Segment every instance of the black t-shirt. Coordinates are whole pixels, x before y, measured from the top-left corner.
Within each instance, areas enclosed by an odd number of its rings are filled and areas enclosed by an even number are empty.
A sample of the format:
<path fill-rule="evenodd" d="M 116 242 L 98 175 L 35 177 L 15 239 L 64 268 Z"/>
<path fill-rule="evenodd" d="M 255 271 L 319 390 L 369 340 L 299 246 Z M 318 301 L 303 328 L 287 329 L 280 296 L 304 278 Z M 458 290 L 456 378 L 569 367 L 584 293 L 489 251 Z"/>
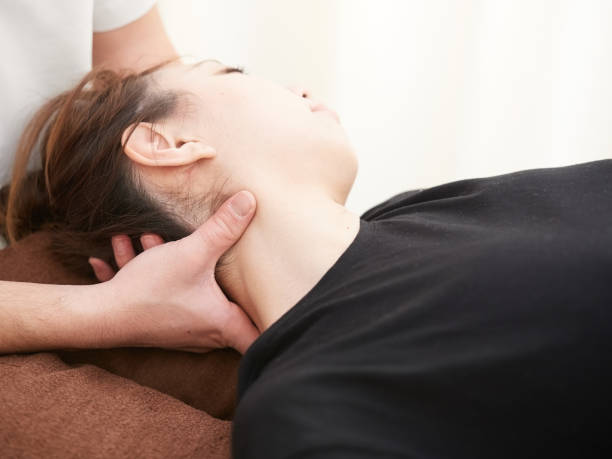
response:
<path fill-rule="evenodd" d="M 397 457 L 432 458 L 611 457 L 612 415 L 612 159 L 565 167 L 531 170 L 487 178 L 459 181 L 396 196 L 363 214 L 356 239 L 309 292 L 255 341 L 243 358 L 239 373 L 239 402 L 234 420 L 233 453 L 236 458 L 367 458 Z"/>

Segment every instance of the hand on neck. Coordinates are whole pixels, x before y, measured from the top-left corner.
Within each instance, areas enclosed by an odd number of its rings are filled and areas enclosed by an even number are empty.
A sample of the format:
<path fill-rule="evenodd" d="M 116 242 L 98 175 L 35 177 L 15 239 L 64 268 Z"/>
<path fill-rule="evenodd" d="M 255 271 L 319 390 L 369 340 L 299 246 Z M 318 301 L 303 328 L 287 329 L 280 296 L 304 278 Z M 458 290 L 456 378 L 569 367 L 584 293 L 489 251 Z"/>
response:
<path fill-rule="evenodd" d="M 285 192 L 283 196 L 254 192 L 258 202 L 256 214 L 243 236 L 233 248 L 227 268 L 219 282 L 237 304 L 241 305 L 261 332 L 266 329 L 292 307 L 311 290 L 354 240 L 359 230 L 360 222 L 359 216 L 347 210 L 344 205 L 325 193 L 300 190 L 292 187 L 292 191 Z"/>

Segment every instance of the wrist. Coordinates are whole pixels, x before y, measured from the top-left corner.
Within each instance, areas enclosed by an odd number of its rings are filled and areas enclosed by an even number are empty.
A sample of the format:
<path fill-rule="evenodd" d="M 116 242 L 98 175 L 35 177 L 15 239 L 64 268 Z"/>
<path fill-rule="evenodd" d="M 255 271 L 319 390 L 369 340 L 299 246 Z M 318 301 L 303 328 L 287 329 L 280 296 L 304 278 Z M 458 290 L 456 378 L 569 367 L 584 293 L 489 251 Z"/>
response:
<path fill-rule="evenodd" d="M 65 341 L 60 347 L 67 349 L 111 348 L 121 346 L 121 337 L 116 333 L 117 327 L 113 323 L 120 308 L 111 281 L 97 284 L 72 286 L 72 290 L 63 298 L 67 321 L 70 322 L 65 331 Z"/>

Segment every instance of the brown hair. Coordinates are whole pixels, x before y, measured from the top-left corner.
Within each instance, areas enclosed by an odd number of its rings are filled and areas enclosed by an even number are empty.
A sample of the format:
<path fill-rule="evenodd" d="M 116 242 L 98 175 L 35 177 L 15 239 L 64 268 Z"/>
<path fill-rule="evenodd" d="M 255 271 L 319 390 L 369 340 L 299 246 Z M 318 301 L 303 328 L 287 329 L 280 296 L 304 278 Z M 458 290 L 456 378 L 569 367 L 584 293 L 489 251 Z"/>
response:
<path fill-rule="evenodd" d="M 193 230 L 180 215 L 172 212 L 172 203 L 153 199 L 142 187 L 130 160 L 123 152 L 122 135 L 127 128 L 140 122 L 157 123 L 180 109 L 182 94 L 153 87 L 150 76 L 167 62 L 140 73 L 120 73 L 105 69 L 95 69 L 88 73 L 74 89 L 65 92 L 50 100 L 37 112 L 24 131 L 17 148 L 11 183 L 0 190 L 0 230 L 10 244 L 37 230 L 49 230 L 52 238 L 51 248 L 63 264 L 76 271 L 91 272 L 86 260 L 91 256 L 99 257 L 116 268 L 110 241 L 112 235 L 125 234 L 131 237 L 137 252 L 143 251 L 138 236 L 148 232 L 156 233 L 166 241 L 182 238 Z M 27 166 L 35 151 L 39 152 L 40 170 L 27 173 Z M 211 213 L 224 199 L 220 192 L 207 204 Z"/>

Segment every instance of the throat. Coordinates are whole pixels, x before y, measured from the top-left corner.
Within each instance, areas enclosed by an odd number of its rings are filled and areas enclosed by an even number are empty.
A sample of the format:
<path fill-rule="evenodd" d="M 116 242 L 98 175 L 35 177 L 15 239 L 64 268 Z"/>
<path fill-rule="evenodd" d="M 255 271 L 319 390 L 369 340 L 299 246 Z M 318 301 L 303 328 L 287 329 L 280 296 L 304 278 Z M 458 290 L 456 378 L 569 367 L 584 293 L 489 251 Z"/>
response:
<path fill-rule="evenodd" d="M 267 206 L 265 201 L 258 199 L 258 207 L 253 220 L 242 237 L 232 249 L 231 261 L 226 274 L 220 282 L 236 303 L 240 305 L 251 318 L 261 333 L 268 328 L 303 298 L 335 263 L 351 244 L 359 232 L 360 224 L 359 216 L 349 211 L 342 205 L 326 197 L 317 200 L 310 197 L 302 202 L 293 199 L 280 203 L 277 199 L 274 206 Z"/>

